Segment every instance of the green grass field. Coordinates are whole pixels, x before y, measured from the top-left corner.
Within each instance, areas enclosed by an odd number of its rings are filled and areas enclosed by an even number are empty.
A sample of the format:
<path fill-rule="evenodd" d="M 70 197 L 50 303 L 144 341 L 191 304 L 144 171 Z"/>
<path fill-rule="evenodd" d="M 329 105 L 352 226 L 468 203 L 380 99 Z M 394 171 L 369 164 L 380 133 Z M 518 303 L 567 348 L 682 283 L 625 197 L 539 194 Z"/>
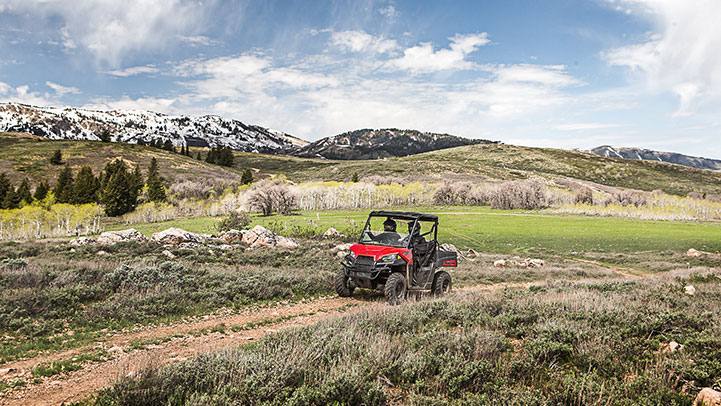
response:
<path fill-rule="evenodd" d="M 440 218 L 440 239 L 463 248 L 472 248 L 483 252 L 543 254 L 547 253 L 567 255 L 576 252 L 601 252 L 684 251 L 690 248 L 716 252 L 721 251 L 721 224 L 713 223 L 652 221 L 602 217 L 566 216 L 530 212 L 493 210 L 486 207 L 426 207 L 413 210 L 438 214 Z M 305 212 L 292 216 L 254 217 L 254 223 L 264 225 L 288 234 L 319 234 L 332 226 L 344 232 L 360 229 L 369 210 L 347 211 Z M 193 232 L 214 233 L 219 218 L 204 217 L 133 226 L 147 235 L 171 227 L 179 227 Z M 126 226 L 114 225 L 110 229 L 120 229 Z"/>

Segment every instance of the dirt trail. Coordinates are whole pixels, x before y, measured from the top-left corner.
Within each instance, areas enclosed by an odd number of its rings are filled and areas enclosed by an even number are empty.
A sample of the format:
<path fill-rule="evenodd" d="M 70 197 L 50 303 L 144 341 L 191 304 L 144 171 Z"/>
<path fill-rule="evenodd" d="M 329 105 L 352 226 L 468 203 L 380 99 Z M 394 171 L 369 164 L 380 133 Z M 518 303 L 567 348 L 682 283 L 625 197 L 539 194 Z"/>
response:
<path fill-rule="evenodd" d="M 27 387 L 14 390 L 0 397 L 0 405 L 56 405 L 80 401 L 91 396 L 99 390 L 112 384 L 119 378 L 134 374 L 150 365 L 156 366 L 182 361 L 202 353 L 247 343 L 279 330 L 312 324 L 322 320 L 385 305 L 381 296 L 371 299 L 325 297 L 305 302 L 258 309 L 237 314 L 208 316 L 201 320 L 141 329 L 136 331 L 111 336 L 96 345 L 39 356 L 2 365 L 0 369 L 10 368 L 16 371 L 3 378 L 7 379 L 13 375 L 26 377 L 35 366 L 49 362 L 69 359 L 74 356 L 103 348 L 111 354 L 112 358 L 103 362 L 92 362 L 84 364 L 80 370 L 48 378 L 37 384 L 30 383 Z M 509 288 L 526 288 L 537 283 L 500 283 L 453 289 L 457 292 L 477 292 L 492 291 Z M 134 341 L 168 340 L 158 344 L 149 344 L 133 351 L 130 347 Z M 208 332 L 222 325 L 224 331 Z M 237 331 L 233 331 L 232 326 L 242 326 Z M 199 330 L 205 330 L 205 334 L 199 334 Z"/>

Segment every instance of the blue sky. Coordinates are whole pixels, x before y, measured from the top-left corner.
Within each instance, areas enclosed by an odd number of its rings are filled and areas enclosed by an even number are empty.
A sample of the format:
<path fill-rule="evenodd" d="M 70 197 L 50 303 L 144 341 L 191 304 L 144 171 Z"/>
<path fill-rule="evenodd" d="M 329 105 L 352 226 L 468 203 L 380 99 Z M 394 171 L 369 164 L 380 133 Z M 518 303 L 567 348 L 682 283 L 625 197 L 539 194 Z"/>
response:
<path fill-rule="evenodd" d="M 216 114 L 274 128 L 311 140 L 358 128 L 398 127 L 449 133 L 526 145 L 585 149 L 604 144 L 643 147 L 721 158 L 721 8 L 716 0 L 459 1 L 220 1 L 146 0 L 104 1 L 0 0 L 0 100 L 43 105 L 68 105 L 102 109 L 146 109 L 172 114 Z"/>

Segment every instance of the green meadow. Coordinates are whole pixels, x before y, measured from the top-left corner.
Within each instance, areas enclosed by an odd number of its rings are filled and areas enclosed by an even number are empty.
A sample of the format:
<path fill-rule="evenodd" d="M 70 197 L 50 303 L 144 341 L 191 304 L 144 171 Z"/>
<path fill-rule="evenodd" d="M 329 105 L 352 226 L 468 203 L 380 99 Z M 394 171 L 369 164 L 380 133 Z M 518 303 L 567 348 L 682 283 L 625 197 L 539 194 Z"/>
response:
<path fill-rule="evenodd" d="M 465 249 L 473 249 L 486 252 L 528 254 L 553 254 L 568 255 L 577 252 L 619 253 L 649 251 L 684 251 L 690 248 L 715 252 L 721 251 L 721 224 L 708 222 L 679 222 L 639 220 L 619 218 L 560 215 L 521 211 L 501 211 L 483 207 L 421 207 L 412 210 L 436 214 L 440 217 L 439 239 Z M 254 224 L 260 224 L 291 236 L 308 236 L 319 235 L 332 226 L 344 233 L 354 235 L 362 226 L 369 210 L 357 210 L 303 212 L 289 216 L 253 217 Z M 189 231 L 212 234 L 216 232 L 216 224 L 221 218 L 201 217 L 132 226 L 147 235 L 171 227 L 178 227 Z M 112 225 L 110 229 L 124 229 L 125 225 Z"/>

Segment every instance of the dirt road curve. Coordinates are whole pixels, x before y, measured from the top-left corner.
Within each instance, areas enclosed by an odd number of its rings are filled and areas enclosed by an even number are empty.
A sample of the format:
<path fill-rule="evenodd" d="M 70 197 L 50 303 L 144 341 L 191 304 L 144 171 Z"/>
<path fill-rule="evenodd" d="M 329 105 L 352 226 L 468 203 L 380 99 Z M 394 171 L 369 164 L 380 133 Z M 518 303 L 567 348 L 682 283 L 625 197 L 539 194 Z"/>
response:
<path fill-rule="evenodd" d="M 0 405 L 56 405 L 80 401 L 91 396 L 99 390 L 110 385 L 120 377 L 131 375 L 149 365 L 161 365 L 181 361 L 207 351 L 212 351 L 253 341 L 278 330 L 312 324 L 321 320 L 376 307 L 386 306 L 380 297 L 376 300 L 365 300 L 353 298 L 325 297 L 306 302 L 259 309 L 238 314 L 205 317 L 201 320 L 164 326 L 147 328 L 137 331 L 112 336 L 94 346 L 59 352 L 1 365 L 0 369 L 9 369 L 13 371 L 3 379 L 21 376 L 27 377 L 34 367 L 51 361 L 66 360 L 80 354 L 102 348 L 112 355 L 109 361 L 83 364 L 82 369 L 59 376 L 47 378 L 40 383 L 14 390 L 0 397 Z M 486 291 L 504 288 L 524 288 L 530 283 L 487 285 L 461 289 L 463 291 Z M 166 339 L 162 344 L 147 345 L 140 349 L 130 349 L 132 342 L 155 340 Z M 243 326 L 237 332 L 232 331 L 232 326 Z M 223 325 L 223 331 L 209 332 Z"/>

